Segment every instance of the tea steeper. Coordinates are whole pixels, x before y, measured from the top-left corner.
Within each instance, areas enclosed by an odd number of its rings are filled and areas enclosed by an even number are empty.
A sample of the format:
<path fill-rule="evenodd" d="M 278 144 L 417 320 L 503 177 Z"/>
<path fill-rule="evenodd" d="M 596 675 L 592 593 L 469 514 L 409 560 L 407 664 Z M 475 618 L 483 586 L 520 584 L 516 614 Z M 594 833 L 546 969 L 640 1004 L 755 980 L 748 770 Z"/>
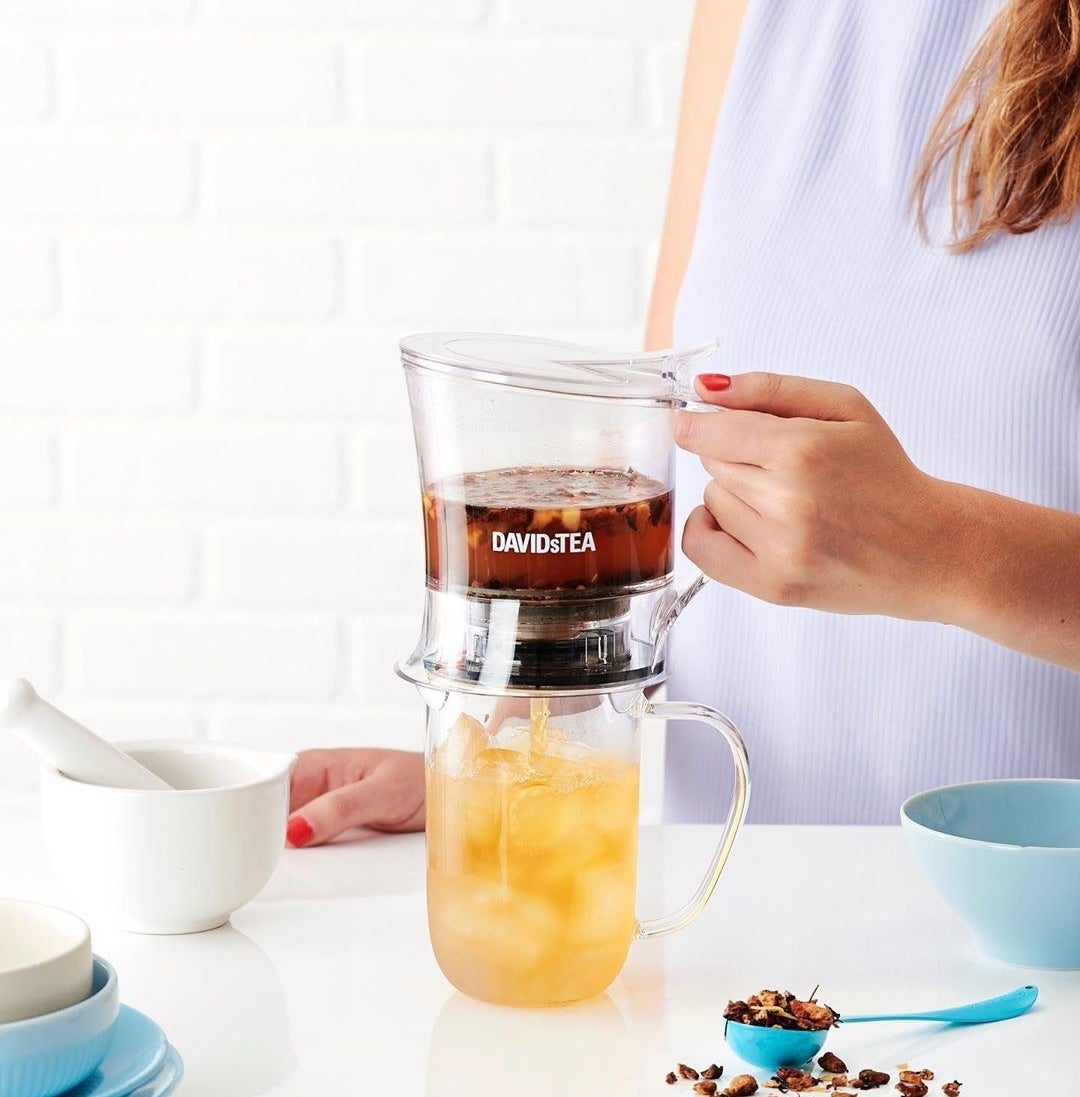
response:
<path fill-rule="evenodd" d="M 421 477 L 426 558 L 426 598 L 420 637 L 412 654 L 398 664 L 398 674 L 417 685 L 427 705 L 427 816 L 429 925 L 437 961 L 451 982 L 472 996 L 504 1004 L 554 1004 L 596 995 L 617 976 L 632 940 L 675 931 L 698 915 L 715 887 L 747 810 L 749 763 L 740 733 L 725 715 L 707 706 L 680 702 L 653 703 L 643 691 L 665 679 L 666 638 L 679 613 L 705 582 L 700 575 L 681 591 L 673 585 L 673 412 L 697 406 L 691 379 L 717 346 L 629 357 L 531 337 L 431 333 L 401 342 Z M 735 783 L 725 826 L 704 878 L 690 900 L 668 917 L 639 922 L 634 912 L 638 815 L 638 761 L 641 724 L 671 718 L 702 721 L 723 736 L 734 758 Z"/>

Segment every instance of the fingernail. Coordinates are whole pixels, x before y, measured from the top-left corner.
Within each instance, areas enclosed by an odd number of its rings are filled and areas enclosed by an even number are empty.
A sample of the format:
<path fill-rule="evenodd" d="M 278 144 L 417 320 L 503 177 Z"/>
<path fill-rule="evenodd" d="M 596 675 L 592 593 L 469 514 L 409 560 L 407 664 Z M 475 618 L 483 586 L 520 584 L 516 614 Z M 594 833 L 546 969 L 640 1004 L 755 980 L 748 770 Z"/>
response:
<path fill-rule="evenodd" d="M 731 384 L 731 377 L 723 374 L 706 373 L 698 375 L 698 379 L 706 390 L 714 392 L 718 392 L 728 389 Z"/>
<path fill-rule="evenodd" d="M 286 835 L 287 841 L 292 847 L 302 847 L 308 844 L 314 836 L 314 830 L 303 816 L 298 815 L 291 818 L 288 823 Z"/>

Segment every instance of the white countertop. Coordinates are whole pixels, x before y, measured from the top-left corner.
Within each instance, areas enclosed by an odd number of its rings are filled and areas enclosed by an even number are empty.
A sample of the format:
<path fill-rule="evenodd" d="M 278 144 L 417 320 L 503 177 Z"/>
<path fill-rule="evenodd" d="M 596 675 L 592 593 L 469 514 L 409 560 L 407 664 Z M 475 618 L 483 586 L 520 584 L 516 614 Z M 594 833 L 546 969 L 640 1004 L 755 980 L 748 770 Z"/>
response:
<path fill-rule="evenodd" d="M 607 995 L 578 1006 L 544 1010 L 505 1009 L 472 1002 L 447 985 L 432 959 L 426 935 L 422 836 L 376 837 L 321 849 L 286 851 L 271 885 L 223 929 L 190 937 L 154 938 L 112 932 L 92 924 L 95 950 L 117 965 L 123 1001 L 155 1017 L 185 1059 L 186 1073 L 179 1097 L 224 1097 L 401 1094 L 453 1097 L 504 1093 L 519 1097 L 692 1094 L 689 1082 L 669 1089 L 662 1078 L 680 1060 L 701 1068 L 716 1060 L 730 1079 L 738 1064 L 724 1047 L 722 1012 L 727 999 L 777 985 L 803 995 L 820 982 L 822 999 L 844 1014 L 953 1005 L 1035 982 L 1043 992 L 1032 1014 L 995 1025 L 952 1028 L 918 1023 L 858 1025 L 832 1034 L 829 1044 L 854 1071 L 869 1066 L 894 1072 L 898 1062 L 936 1070 L 931 1095 L 953 1076 L 963 1082 L 962 1097 L 999 1097 L 1016 1092 L 1072 1092 L 1068 1076 L 1080 1007 L 1080 973 L 1031 972 L 978 955 L 963 924 L 928 889 L 897 828 L 755 827 L 745 830 L 710 907 L 696 924 L 669 939 L 636 943 L 622 974 Z M 674 907 L 691 892 L 717 834 L 712 826 L 646 829 L 642 843 L 642 914 Z M 0 804 L 0 893 L 71 905 L 50 873 L 32 804 Z"/>

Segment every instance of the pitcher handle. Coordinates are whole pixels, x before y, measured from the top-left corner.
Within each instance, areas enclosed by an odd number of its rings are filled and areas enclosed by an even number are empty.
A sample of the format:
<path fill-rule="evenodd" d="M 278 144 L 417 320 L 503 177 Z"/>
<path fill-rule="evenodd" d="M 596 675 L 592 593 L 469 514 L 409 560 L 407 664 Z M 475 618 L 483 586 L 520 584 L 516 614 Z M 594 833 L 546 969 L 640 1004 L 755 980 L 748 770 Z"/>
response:
<path fill-rule="evenodd" d="M 735 767 L 735 778 L 732 799 L 722 834 L 705 875 L 692 897 L 672 914 L 638 922 L 637 937 L 643 939 L 669 934 L 685 927 L 701 913 L 717 885 L 747 811 L 750 789 L 749 761 L 744 741 L 737 727 L 722 713 L 708 706 L 689 702 L 653 702 L 643 700 L 642 718 L 671 719 L 676 718 L 691 719 L 712 727 L 723 736 L 731 752 Z"/>

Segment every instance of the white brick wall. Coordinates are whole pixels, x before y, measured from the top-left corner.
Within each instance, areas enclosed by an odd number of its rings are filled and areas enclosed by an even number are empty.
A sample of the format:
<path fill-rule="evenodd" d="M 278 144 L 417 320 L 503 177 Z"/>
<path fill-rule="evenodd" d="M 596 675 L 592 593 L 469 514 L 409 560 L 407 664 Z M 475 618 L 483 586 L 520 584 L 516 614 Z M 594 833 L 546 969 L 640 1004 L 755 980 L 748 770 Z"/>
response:
<path fill-rule="evenodd" d="M 190 143 L 178 138 L 154 136 L 141 138 L 122 135 L 96 136 L 75 131 L 23 137 L 12 136 L 3 140 L 4 169 L 0 174 L 0 215 L 45 222 L 67 221 L 76 224 L 89 219 L 178 219 L 187 212 L 192 192 L 192 151 Z"/>
<path fill-rule="evenodd" d="M 6 231 L 0 229 L 0 319 L 41 316 L 50 312 L 55 304 L 56 287 L 54 249 L 49 237 L 38 232 Z"/>
<path fill-rule="evenodd" d="M 63 51 L 64 107 L 78 117 L 106 120 L 136 120 L 154 122 L 203 121 L 211 123 L 317 121 L 333 119 L 338 110 L 338 52 L 331 43 L 253 41 L 243 36 L 225 40 L 216 36 L 206 39 L 161 39 L 140 36 L 123 41 L 97 40 L 75 43 Z"/>
<path fill-rule="evenodd" d="M 411 647 L 419 624 L 422 575 L 414 455 L 395 340 L 421 328 L 512 329 L 628 346 L 638 343 L 666 182 L 681 59 L 692 0 L 0 0 L 0 675 L 25 674 L 59 703 L 112 737 L 201 736 L 294 747 L 331 743 L 420 745 L 419 703 L 391 669 Z M 34 766 L 19 746 L 0 741 L 0 786 L 30 787 Z"/>
<path fill-rule="evenodd" d="M 50 82 L 50 58 L 48 52 L 35 42 L 17 38 L 10 41 L 0 41 L 0 119 L 6 121 L 42 118 L 47 112 L 51 103 Z"/>

